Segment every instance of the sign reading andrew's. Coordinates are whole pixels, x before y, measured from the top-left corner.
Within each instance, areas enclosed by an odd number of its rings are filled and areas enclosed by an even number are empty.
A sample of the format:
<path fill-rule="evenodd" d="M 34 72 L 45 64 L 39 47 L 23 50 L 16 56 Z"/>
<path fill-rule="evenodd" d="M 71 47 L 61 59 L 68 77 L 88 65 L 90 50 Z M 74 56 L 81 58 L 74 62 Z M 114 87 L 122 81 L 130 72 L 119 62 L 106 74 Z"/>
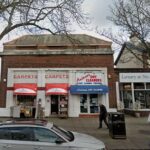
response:
<path fill-rule="evenodd" d="M 119 77 L 120 82 L 146 82 L 144 83 L 149 82 L 150 82 L 150 73 L 121 73 L 120 72 Z"/>

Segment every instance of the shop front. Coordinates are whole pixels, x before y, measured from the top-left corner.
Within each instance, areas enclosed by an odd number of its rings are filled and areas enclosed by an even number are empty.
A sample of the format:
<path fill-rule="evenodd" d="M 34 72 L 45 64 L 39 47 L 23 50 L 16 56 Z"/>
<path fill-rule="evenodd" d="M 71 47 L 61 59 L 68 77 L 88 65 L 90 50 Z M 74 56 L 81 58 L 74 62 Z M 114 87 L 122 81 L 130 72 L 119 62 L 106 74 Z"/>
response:
<path fill-rule="evenodd" d="M 108 86 L 104 85 L 105 83 L 105 74 L 100 71 L 93 71 L 91 72 L 80 72 L 76 73 L 76 85 L 74 85 L 70 86 L 70 93 L 73 95 L 78 95 L 78 96 L 80 100 L 80 116 L 95 115 L 97 115 L 99 112 L 99 103 L 104 103 L 106 106 L 106 100 L 107 102 L 106 96 L 108 92 Z M 108 108 L 108 105 L 107 106 Z"/>
<path fill-rule="evenodd" d="M 13 93 L 15 98 L 15 104 L 16 104 L 14 108 L 12 105 L 12 112 L 14 112 L 14 116 L 12 117 L 35 117 L 36 107 L 35 102 L 37 94 L 37 84 L 29 83 L 15 83 L 14 85 L 14 89 Z M 19 110 L 17 115 L 16 111 Z"/>
<path fill-rule="evenodd" d="M 58 84 L 46 84 L 46 96 L 49 97 L 50 101 L 51 99 L 51 102 L 50 106 L 51 112 L 50 111 L 51 116 L 56 116 L 56 115 L 60 117 L 67 117 L 68 115 L 68 93 L 69 88 L 68 84 L 64 83 L 58 83 L 60 84 L 56 83 Z"/>
<path fill-rule="evenodd" d="M 134 72 L 136 73 L 120 73 L 119 75 L 119 79 L 120 97 L 121 101 L 119 102 L 123 103 L 124 109 L 129 111 L 129 110 L 133 112 L 143 112 L 148 113 L 150 110 L 150 73 L 138 73 Z"/>
<path fill-rule="evenodd" d="M 11 107 L 13 117 L 35 117 L 36 113 L 36 109 L 39 98 L 41 101 L 41 106 L 44 111 L 44 114 L 47 118 L 48 116 L 63 117 L 78 117 L 83 115 L 98 114 L 99 110 L 99 104 L 100 102 L 106 105 L 107 108 L 109 108 L 108 91 L 109 93 L 107 82 L 106 68 L 104 68 L 92 70 L 87 68 L 86 67 L 86 71 L 83 67 L 81 70 L 72 68 L 62 69 L 64 68 L 58 70 L 57 68 L 49 69 L 45 68 L 41 69 L 31 69 L 27 68 L 21 69 L 17 69 L 9 68 L 8 83 L 9 89 L 7 92 L 7 97 L 6 101 L 7 107 Z M 19 112 L 19 114 L 16 113 Z"/>

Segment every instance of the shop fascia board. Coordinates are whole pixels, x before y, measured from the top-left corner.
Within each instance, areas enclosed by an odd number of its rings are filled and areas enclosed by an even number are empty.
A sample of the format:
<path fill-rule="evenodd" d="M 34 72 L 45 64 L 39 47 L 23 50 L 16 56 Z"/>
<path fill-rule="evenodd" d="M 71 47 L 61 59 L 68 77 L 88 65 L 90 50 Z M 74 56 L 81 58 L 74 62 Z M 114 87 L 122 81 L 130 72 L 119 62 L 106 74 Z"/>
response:
<path fill-rule="evenodd" d="M 60 54 L 65 55 L 63 54 L 68 55 L 72 55 L 72 54 L 76 55 L 81 54 L 83 55 L 86 54 L 84 55 L 89 54 L 102 54 L 102 55 L 106 54 L 108 55 L 113 54 L 113 51 L 112 51 L 108 49 L 104 48 L 105 49 L 83 49 L 85 50 L 81 49 L 71 50 L 72 49 L 68 50 L 44 50 L 46 49 L 42 50 L 44 49 L 32 50 L 12 50 L 14 49 L 10 50 L 4 50 L 4 51 L 0 53 L 0 56 L 9 55 L 62 55 Z"/>
<path fill-rule="evenodd" d="M 105 67 L 95 67 L 93 68 L 8 68 L 9 71 L 18 71 L 16 70 L 21 71 L 19 70 L 24 71 L 22 70 L 26 71 L 30 71 L 31 69 L 31 71 L 35 70 L 35 71 L 39 70 L 50 71 L 59 71 L 57 72 L 62 71 L 72 71 L 76 72 L 77 71 L 81 71 L 85 72 L 85 70 L 88 71 L 94 71 L 92 70 L 97 71 L 99 71 L 105 73 L 107 73 L 107 68 Z"/>

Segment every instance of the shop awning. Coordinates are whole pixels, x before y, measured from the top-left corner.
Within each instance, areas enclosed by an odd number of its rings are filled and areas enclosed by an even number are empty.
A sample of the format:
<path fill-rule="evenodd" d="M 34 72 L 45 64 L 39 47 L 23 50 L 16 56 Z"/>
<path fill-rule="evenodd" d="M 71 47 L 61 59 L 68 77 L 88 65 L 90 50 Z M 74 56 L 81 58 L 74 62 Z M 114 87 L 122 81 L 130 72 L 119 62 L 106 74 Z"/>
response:
<path fill-rule="evenodd" d="M 14 95 L 36 95 L 37 93 L 37 84 L 31 83 L 17 83 L 15 84 L 14 85 Z"/>
<path fill-rule="evenodd" d="M 70 93 L 73 94 L 104 94 L 108 92 L 108 86 L 104 85 L 72 85 L 70 88 Z"/>
<path fill-rule="evenodd" d="M 61 84 L 46 84 L 46 95 L 66 95 L 68 92 L 68 84 L 63 83 Z"/>

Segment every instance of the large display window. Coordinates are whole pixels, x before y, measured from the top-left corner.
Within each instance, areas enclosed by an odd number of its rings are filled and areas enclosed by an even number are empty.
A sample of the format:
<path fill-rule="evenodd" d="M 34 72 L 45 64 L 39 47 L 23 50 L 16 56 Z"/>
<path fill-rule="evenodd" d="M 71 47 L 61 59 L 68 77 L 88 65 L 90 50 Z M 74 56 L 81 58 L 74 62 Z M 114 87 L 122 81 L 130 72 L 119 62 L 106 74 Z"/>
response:
<path fill-rule="evenodd" d="M 98 113 L 98 94 L 84 94 L 80 95 L 80 112 L 83 113 Z"/>
<path fill-rule="evenodd" d="M 150 108 L 150 83 L 121 83 L 120 86 L 120 91 L 121 99 L 124 103 L 124 108 L 130 108 L 141 109 L 145 109 Z M 133 106 L 133 102 L 135 102 L 135 106 Z"/>
<path fill-rule="evenodd" d="M 131 83 L 124 83 L 126 84 L 122 84 L 120 85 L 121 91 L 120 90 L 121 95 L 121 99 L 124 103 L 124 107 L 127 108 L 132 108 L 133 107 L 132 100 L 132 96 Z"/>

